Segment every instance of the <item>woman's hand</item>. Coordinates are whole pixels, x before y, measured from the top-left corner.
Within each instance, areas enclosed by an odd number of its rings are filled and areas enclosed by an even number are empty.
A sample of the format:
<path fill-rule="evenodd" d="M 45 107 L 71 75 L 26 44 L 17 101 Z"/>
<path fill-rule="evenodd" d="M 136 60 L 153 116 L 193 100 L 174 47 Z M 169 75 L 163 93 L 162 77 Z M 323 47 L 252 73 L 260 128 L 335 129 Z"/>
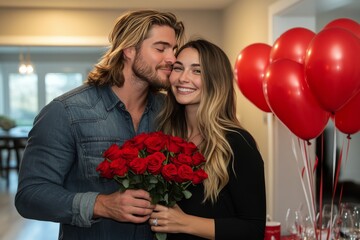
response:
<path fill-rule="evenodd" d="M 184 213 L 178 205 L 170 208 L 160 205 L 156 205 L 154 210 L 151 215 L 149 221 L 152 231 L 156 232 L 167 233 L 181 233 L 193 235 L 208 239 L 215 239 L 215 223 L 214 219 L 198 217 Z"/>
<path fill-rule="evenodd" d="M 152 231 L 156 232 L 177 233 L 185 233 L 187 232 L 188 224 L 188 215 L 183 212 L 177 204 L 173 207 L 169 208 L 162 205 L 157 204 L 153 212 L 150 217 L 149 222 L 151 226 Z"/>

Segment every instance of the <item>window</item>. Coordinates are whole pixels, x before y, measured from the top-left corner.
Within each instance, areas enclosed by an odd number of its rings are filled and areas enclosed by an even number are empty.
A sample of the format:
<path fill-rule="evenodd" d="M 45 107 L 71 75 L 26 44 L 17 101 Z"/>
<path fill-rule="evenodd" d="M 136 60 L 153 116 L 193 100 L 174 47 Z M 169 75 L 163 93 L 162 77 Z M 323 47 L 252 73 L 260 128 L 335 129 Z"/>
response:
<path fill-rule="evenodd" d="M 44 106 L 60 95 L 72 89 L 81 85 L 83 81 L 83 74 L 79 73 L 38 73 L 30 74 L 9 73 L 8 111 L 8 115 L 15 120 L 18 126 L 27 126 L 32 125 L 35 117 Z"/>
<path fill-rule="evenodd" d="M 103 53 L 103 48 L 95 47 L 88 48 L 54 47 L 34 47 L 33 51 L 32 60 L 34 67 L 34 72 L 31 74 L 19 74 L 19 53 L 16 49 L 4 54 L 0 51 L 0 115 L 5 115 L 15 120 L 18 126 L 32 126 L 34 119 L 39 113 L 41 109 L 55 98 L 64 93 L 81 85 L 90 71 Z"/>
<path fill-rule="evenodd" d="M 60 95 L 76 87 L 81 85 L 83 80 L 82 78 L 82 74 L 78 73 L 48 73 L 45 77 L 45 86 L 46 104 L 47 104 L 55 98 Z"/>
<path fill-rule="evenodd" d="M 23 75 L 15 73 L 11 73 L 9 76 L 9 102 L 10 116 L 15 119 L 16 119 L 17 125 L 31 125 L 35 116 L 38 112 L 38 79 L 36 74 Z"/>

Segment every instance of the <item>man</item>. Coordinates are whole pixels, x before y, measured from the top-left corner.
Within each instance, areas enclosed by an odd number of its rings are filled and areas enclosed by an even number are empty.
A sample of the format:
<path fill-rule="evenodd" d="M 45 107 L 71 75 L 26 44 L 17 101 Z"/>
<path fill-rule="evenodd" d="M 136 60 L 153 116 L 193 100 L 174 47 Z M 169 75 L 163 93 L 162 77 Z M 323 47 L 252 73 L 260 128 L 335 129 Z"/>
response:
<path fill-rule="evenodd" d="M 102 160 L 102 153 L 113 143 L 121 144 L 126 140 L 142 132 L 154 131 L 153 121 L 162 104 L 163 95 L 155 90 L 168 87 L 168 79 L 175 59 L 174 52 L 183 39 L 184 27 L 173 14 L 147 10 L 126 13 L 118 19 L 110 36 L 110 48 L 90 73 L 86 84 L 55 99 L 43 109 L 36 118 L 32 129 L 29 134 L 29 138 L 20 169 L 18 190 L 15 200 L 16 209 L 23 217 L 40 220 L 60 222 L 59 239 L 122 239 L 153 239 L 147 220 L 154 209 L 148 192 L 141 190 L 130 190 L 120 193 L 116 182 L 100 178 L 95 168 Z"/>

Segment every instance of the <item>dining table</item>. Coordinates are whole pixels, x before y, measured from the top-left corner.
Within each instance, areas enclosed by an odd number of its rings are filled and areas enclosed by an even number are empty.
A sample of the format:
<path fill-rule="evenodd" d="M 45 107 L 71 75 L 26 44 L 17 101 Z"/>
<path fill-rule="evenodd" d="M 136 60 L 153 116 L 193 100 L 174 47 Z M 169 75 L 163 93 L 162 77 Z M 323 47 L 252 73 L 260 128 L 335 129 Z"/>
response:
<path fill-rule="evenodd" d="M 14 169 L 19 171 L 20 164 L 22 155 L 22 152 L 26 146 L 29 130 L 30 132 L 30 127 L 25 127 L 15 127 L 7 131 L 0 129 L 0 177 L 5 178 L 7 187 L 9 184 L 9 174 L 10 170 Z M 10 164 L 13 163 L 12 157 L 15 156 L 15 164 Z"/>

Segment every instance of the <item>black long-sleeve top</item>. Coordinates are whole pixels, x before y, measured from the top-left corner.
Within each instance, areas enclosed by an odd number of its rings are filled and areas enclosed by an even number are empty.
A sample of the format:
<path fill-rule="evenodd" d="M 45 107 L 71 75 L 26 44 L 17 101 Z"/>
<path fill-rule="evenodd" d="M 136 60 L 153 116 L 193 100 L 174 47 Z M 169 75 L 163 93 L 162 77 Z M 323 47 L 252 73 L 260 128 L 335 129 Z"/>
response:
<path fill-rule="evenodd" d="M 178 204 L 185 213 L 201 217 L 215 219 L 215 240 L 263 240 L 264 236 L 266 216 L 266 199 L 265 192 L 264 163 L 253 138 L 247 131 L 239 129 L 237 132 L 228 132 L 227 139 L 234 153 L 234 173 L 231 161 L 228 167 L 229 178 L 229 182 L 220 193 L 216 203 L 213 205 L 210 200 L 203 203 L 204 196 L 204 189 L 202 183 L 196 186 L 192 186 L 188 189 L 192 192 L 192 198 L 181 200 Z M 173 240 L 180 239 L 193 240 L 204 239 L 198 237 L 185 234 L 168 234 L 168 239 Z"/>

